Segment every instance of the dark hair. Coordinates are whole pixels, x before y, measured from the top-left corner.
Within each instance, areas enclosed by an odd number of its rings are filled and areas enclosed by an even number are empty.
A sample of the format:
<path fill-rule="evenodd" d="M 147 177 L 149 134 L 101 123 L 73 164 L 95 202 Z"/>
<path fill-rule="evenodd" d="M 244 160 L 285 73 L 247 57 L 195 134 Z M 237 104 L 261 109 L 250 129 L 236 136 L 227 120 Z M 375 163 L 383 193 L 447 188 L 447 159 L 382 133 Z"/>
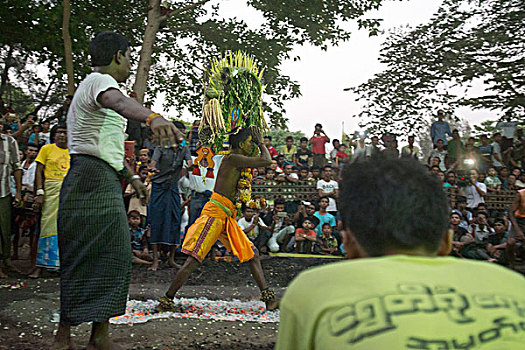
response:
<path fill-rule="evenodd" d="M 130 210 L 128 213 L 128 218 L 129 218 L 135 214 L 140 218 L 140 216 L 141 216 L 139 211 L 137 210 Z"/>
<path fill-rule="evenodd" d="M 305 137 L 301 137 L 300 140 L 300 142 L 308 142 L 308 139 Z"/>
<path fill-rule="evenodd" d="M 315 128 L 319 126 L 321 128 L 322 128 L 322 124 L 318 123 L 316 125 L 315 123 Z"/>
<path fill-rule="evenodd" d="M 38 150 L 39 146 L 37 144 L 33 143 L 28 143 L 26 147 L 26 149 L 30 147 L 37 148 Z"/>
<path fill-rule="evenodd" d="M 237 149 L 239 148 L 241 143 L 245 141 L 251 134 L 250 130 L 248 128 L 244 128 L 242 129 L 236 133 L 229 136 L 229 143 L 231 148 L 233 149 Z"/>
<path fill-rule="evenodd" d="M 93 67 L 109 65 L 112 61 L 115 54 L 120 51 L 124 54 L 128 50 L 130 43 L 124 36 L 112 31 L 102 31 L 97 33 L 91 41 L 89 45 L 89 54 L 91 58 L 91 66 Z"/>
<path fill-rule="evenodd" d="M 332 143 L 335 147 L 335 143 L 338 142 L 338 143 L 341 142 L 337 139 L 333 139 Z"/>
<path fill-rule="evenodd" d="M 505 221 L 504 219 L 500 217 L 501 218 L 496 218 L 494 221 L 493 225 L 496 225 L 494 224 L 499 223 L 505 225 Z"/>
<path fill-rule="evenodd" d="M 441 184 L 436 178 L 429 175 L 424 166 L 412 158 L 394 159 L 379 155 L 364 161 L 345 166 L 340 186 L 338 205 L 344 225 L 349 229 L 363 249 L 371 256 L 382 256 L 389 248 L 414 249 L 422 247 L 431 254 L 437 250 L 448 225 L 449 211 L 446 197 Z"/>
<path fill-rule="evenodd" d="M 285 200 L 284 199 L 280 197 L 280 198 L 275 199 L 274 204 L 274 208 L 277 205 L 282 205 L 280 204 L 284 205 L 285 204 Z"/>
<path fill-rule="evenodd" d="M 293 137 L 291 136 L 287 136 L 285 140 L 288 141 L 289 140 L 293 141 Z"/>
<path fill-rule="evenodd" d="M 324 224 L 323 222 L 322 228 L 324 228 L 326 226 L 330 227 L 331 229 L 332 227 L 329 223 L 325 222 Z"/>
<path fill-rule="evenodd" d="M 72 100 L 73 99 L 73 95 L 67 95 L 66 94 L 65 99 L 71 99 Z"/>
<path fill-rule="evenodd" d="M 501 133 L 499 132 L 497 132 L 493 134 L 493 137 L 500 136 L 501 136 Z"/>
<path fill-rule="evenodd" d="M 147 166 L 140 166 L 138 169 L 138 173 L 143 172 L 141 171 L 146 170 L 147 172 L 148 168 Z"/>
<path fill-rule="evenodd" d="M 322 169 L 324 172 L 327 168 L 328 169 L 332 170 L 332 166 L 328 165 L 325 165 Z"/>
<path fill-rule="evenodd" d="M 264 136 L 264 139 L 267 139 L 271 141 L 272 139 L 272 137 L 268 135 Z"/>
<path fill-rule="evenodd" d="M 55 142 L 55 140 L 54 140 L 58 129 L 63 129 L 67 130 L 67 128 L 66 124 L 62 123 L 60 123 L 58 124 L 53 126 L 50 131 L 50 142 Z"/>
<path fill-rule="evenodd" d="M 321 200 L 326 199 L 329 203 L 329 197 L 325 196 L 323 196 L 319 198 L 318 203 L 322 202 L 321 201 Z"/>
<path fill-rule="evenodd" d="M 313 165 L 311 168 L 312 171 L 316 170 L 320 170 L 320 167 L 316 165 Z"/>
<path fill-rule="evenodd" d="M 179 130 L 184 131 L 186 130 L 186 126 L 182 122 L 178 121 L 173 121 L 173 123 Z"/>

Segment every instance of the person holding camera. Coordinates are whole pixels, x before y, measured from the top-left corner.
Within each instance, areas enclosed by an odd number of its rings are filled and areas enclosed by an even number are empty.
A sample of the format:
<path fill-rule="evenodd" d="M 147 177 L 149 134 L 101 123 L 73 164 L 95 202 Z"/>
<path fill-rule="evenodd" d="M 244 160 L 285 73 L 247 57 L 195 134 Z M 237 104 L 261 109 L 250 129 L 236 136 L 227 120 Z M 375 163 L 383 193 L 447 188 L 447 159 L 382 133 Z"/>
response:
<path fill-rule="evenodd" d="M 310 138 L 309 143 L 312 147 L 313 159 L 313 165 L 321 167 L 325 165 L 327 161 L 326 158 L 326 150 L 325 146 L 330 140 L 323 130 L 321 124 L 318 122 L 315 126 L 314 135 Z"/>
<path fill-rule="evenodd" d="M 480 203 L 484 203 L 484 197 L 487 193 L 487 189 L 485 184 L 477 181 L 479 175 L 477 169 L 471 169 L 469 172 L 468 182 L 464 183 L 459 183 L 459 187 L 458 191 L 460 195 L 465 196 L 467 200 L 467 209 L 471 211 L 476 208 Z"/>

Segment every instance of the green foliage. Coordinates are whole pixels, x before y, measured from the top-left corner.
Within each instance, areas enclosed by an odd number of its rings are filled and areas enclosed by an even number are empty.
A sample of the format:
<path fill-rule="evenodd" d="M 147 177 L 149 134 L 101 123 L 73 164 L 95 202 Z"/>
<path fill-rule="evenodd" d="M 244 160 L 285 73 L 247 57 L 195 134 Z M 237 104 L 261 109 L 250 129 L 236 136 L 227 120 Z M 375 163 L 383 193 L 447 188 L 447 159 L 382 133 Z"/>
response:
<path fill-rule="evenodd" d="M 523 53 L 525 2 L 518 0 L 491 0 L 480 2 L 468 0 L 445 0 L 430 22 L 412 29 L 398 29 L 391 34 L 381 49 L 380 61 L 386 65 L 387 69 L 353 90 L 366 105 L 357 117 L 362 119 L 361 125 L 373 131 L 379 130 L 404 133 L 426 131 L 425 123 L 437 108 L 446 108 L 452 116 L 453 122 L 458 120 L 453 112 L 457 106 L 464 105 L 475 109 L 482 108 L 515 112 L 522 115 L 525 111 L 525 82 L 523 75 L 525 64 Z M 467 92 L 472 83 L 482 81 L 486 92 L 471 98 Z M 455 95 L 450 92 L 452 88 L 466 91 Z"/>
<path fill-rule="evenodd" d="M 490 138 L 492 134 L 493 134 L 498 130 L 499 132 L 499 128 L 496 128 L 497 121 L 495 120 L 487 120 L 478 125 L 475 125 L 474 128 L 473 136 L 478 137 L 484 134 L 488 135 Z"/>
<path fill-rule="evenodd" d="M 272 137 L 272 146 L 277 149 L 281 146 L 287 145 L 286 144 L 286 137 L 291 136 L 294 138 L 294 143 L 298 148 L 300 143 L 299 141 L 301 137 L 306 137 L 306 136 L 303 132 L 299 131 L 295 131 L 291 132 L 287 130 L 277 129 L 273 129 L 268 132 L 268 135 Z"/>

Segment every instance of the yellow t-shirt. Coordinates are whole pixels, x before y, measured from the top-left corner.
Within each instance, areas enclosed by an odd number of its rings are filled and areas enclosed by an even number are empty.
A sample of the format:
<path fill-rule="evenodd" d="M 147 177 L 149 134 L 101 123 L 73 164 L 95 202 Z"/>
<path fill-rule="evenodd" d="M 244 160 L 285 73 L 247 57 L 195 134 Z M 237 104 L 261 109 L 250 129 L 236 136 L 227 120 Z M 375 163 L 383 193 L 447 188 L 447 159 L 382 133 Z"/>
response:
<path fill-rule="evenodd" d="M 67 148 L 63 149 L 59 147 L 55 144 L 49 144 L 43 146 L 40 150 L 37 156 L 36 161 L 44 166 L 44 176 L 46 180 L 61 181 L 63 180 L 69 169 L 70 165 L 70 156 Z"/>
<path fill-rule="evenodd" d="M 276 349 L 367 349 L 507 349 L 525 349 L 525 278 L 517 273 L 492 263 L 462 260 L 451 257 L 429 258 L 397 255 L 377 258 L 370 258 L 334 263 L 303 272 L 290 284 L 281 303 L 281 319 Z"/>

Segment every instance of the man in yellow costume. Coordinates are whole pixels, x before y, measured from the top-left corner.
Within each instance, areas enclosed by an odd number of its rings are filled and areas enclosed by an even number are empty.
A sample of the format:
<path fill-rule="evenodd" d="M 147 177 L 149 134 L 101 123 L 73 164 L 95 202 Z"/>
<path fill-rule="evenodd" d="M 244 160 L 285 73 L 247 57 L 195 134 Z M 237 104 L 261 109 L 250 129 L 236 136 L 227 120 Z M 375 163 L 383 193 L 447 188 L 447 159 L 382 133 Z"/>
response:
<path fill-rule="evenodd" d="M 275 297 L 275 293 L 268 288 L 261 265 L 258 251 L 239 226 L 236 220 L 236 207 L 234 203 L 237 192 L 237 185 L 243 168 L 265 167 L 271 164 L 271 157 L 264 143 L 259 129 L 255 127 L 242 129 L 228 138 L 232 152 L 224 157 L 218 172 L 215 188 L 210 200 L 204 207 L 200 216 L 188 230 L 182 248 L 182 252 L 189 255 L 182 268 L 178 271 L 165 296 L 159 298 L 159 311 L 171 311 L 175 310 L 174 296 L 186 281 L 194 270 L 198 268 L 214 244 L 218 240 L 242 262 L 249 262 L 250 271 L 261 291 L 261 300 L 266 303 L 267 310 L 272 310 L 278 307 L 279 301 Z M 260 155 L 256 157 L 250 157 L 256 145 L 260 151 Z"/>

